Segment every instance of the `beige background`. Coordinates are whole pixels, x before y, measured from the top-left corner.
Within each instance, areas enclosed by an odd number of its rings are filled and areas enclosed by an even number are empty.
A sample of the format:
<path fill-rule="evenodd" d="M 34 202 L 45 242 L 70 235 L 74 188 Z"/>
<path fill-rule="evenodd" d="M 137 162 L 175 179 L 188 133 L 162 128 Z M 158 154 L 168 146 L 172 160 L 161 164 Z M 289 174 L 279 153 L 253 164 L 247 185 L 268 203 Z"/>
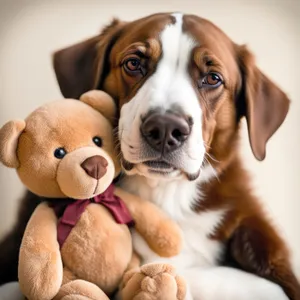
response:
<path fill-rule="evenodd" d="M 248 167 L 254 175 L 254 184 L 258 194 L 264 202 L 280 231 L 287 239 L 293 251 L 296 272 L 300 275 L 300 186 L 300 136 L 299 132 L 300 124 L 299 67 L 300 0 L 273 0 L 265 1 L 238 0 L 234 1 L 198 0 L 171 1 L 153 0 L 135 0 L 131 1 L 103 0 L 0 0 L 0 125 L 13 118 L 23 118 L 40 104 L 60 97 L 51 65 L 51 53 L 55 50 L 94 34 L 114 16 L 129 20 L 160 11 L 178 11 L 197 14 L 213 21 L 238 43 L 247 43 L 256 55 L 259 66 L 288 93 L 293 102 L 288 119 L 268 145 L 267 159 L 262 163 L 255 161 L 250 150 L 244 125 L 242 150 Z M 7 232 L 15 220 L 16 207 L 24 189 L 13 171 L 0 166 L 0 189 L 1 193 L 0 226 L 0 236 Z"/>

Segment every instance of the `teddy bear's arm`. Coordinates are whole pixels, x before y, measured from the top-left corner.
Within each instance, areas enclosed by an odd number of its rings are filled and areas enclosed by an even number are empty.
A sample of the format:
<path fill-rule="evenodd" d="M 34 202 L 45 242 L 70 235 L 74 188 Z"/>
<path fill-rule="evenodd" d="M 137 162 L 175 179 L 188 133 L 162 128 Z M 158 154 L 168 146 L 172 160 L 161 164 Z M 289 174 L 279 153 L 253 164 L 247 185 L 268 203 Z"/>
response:
<path fill-rule="evenodd" d="M 47 203 L 42 203 L 36 208 L 27 225 L 20 248 L 18 273 L 20 286 L 22 291 L 26 297 L 32 300 L 51 299 L 56 295 L 60 288 L 62 283 L 63 269 L 62 261 L 58 242 L 57 241 L 57 219 L 53 209 L 49 207 Z"/>
<path fill-rule="evenodd" d="M 163 257 L 170 257 L 179 254 L 182 244 L 182 240 L 181 231 L 178 225 L 164 214 L 157 206 L 134 195 L 130 194 L 119 188 L 116 187 L 115 194 L 121 198 L 127 206 L 136 224 L 135 227 L 138 232 L 142 235 L 151 249 L 159 255 Z"/>

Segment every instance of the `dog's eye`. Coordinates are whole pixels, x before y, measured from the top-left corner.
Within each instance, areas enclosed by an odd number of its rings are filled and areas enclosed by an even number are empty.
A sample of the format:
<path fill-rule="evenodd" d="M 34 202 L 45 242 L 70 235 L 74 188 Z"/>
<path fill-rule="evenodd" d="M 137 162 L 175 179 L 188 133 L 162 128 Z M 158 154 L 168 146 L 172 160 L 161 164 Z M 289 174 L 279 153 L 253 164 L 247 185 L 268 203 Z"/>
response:
<path fill-rule="evenodd" d="M 62 159 L 67 153 L 67 151 L 63 148 L 57 148 L 54 152 L 54 156 L 59 159 Z"/>
<path fill-rule="evenodd" d="M 217 87 L 221 85 L 222 83 L 222 79 L 220 75 L 216 73 L 209 73 L 203 78 L 201 87 Z"/>
<path fill-rule="evenodd" d="M 124 65 L 127 70 L 127 71 L 132 72 L 134 72 L 140 70 L 141 65 L 139 60 L 136 58 L 131 58 L 127 60 L 126 60 Z"/>
<path fill-rule="evenodd" d="M 93 141 L 95 144 L 96 145 L 99 147 L 103 146 L 102 145 L 102 139 L 101 138 L 96 136 L 96 137 L 93 138 Z"/>

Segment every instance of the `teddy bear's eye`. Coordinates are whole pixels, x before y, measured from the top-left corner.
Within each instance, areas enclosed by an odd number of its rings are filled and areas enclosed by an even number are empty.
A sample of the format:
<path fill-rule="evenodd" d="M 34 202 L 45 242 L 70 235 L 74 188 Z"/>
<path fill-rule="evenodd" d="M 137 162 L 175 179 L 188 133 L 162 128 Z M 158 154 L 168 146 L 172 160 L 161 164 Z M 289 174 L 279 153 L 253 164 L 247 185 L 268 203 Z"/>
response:
<path fill-rule="evenodd" d="M 63 148 L 57 148 L 54 152 L 54 156 L 59 159 L 62 159 L 67 153 L 65 149 Z"/>
<path fill-rule="evenodd" d="M 101 138 L 96 136 L 96 137 L 93 138 L 93 141 L 95 144 L 96 145 L 99 147 L 103 146 L 102 145 L 102 139 Z"/>

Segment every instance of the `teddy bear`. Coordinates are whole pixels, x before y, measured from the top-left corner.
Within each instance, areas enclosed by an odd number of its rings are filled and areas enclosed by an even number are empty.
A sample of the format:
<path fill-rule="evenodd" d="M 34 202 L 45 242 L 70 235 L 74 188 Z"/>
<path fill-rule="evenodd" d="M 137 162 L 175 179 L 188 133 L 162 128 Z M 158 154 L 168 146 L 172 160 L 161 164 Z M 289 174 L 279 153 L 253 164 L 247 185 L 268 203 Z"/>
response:
<path fill-rule="evenodd" d="M 153 264 L 142 266 L 137 272 L 138 260 L 133 251 L 130 229 L 132 225 L 142 235 L 152 250 L 163 257 L 174 256 L 180 252 L 182 241 L 179 227 L 174 223 L 154 205 L 122 190 L 112 182 L 121 172 L 114 140 L 113 125 L 116 111 L 113 99 L 103 91 L 89 91 L 81 96 L 80 100 L 68 99 L 54 101 L 43 105 L 30 114 L 25 120 L 9 121 L 0 130 L 0 161 L 8 167 L 15 168 L 22 183 L 32 192 L 40 196 L 42 200 L 29 220 L 23 237 L 19 255 L 19 283 L 23 294 L 30 300 L 62 300 L 79 299 L 107 300 L 123 284 L 118 296 L 127 299 L 148 299 L 147 294 L 153 298 L 153 281 L 161 289 L 161 293 L 156 288 L 154 299 L 184 299 L 185 283 L 170 266 L 162 264 Z M 131 277 L 138 274 L 139 280 L 132 282 Z M 171 286 L 167 291 L 166 286 Z M 152 289 L 147 287 L 148 283 Z"/>

